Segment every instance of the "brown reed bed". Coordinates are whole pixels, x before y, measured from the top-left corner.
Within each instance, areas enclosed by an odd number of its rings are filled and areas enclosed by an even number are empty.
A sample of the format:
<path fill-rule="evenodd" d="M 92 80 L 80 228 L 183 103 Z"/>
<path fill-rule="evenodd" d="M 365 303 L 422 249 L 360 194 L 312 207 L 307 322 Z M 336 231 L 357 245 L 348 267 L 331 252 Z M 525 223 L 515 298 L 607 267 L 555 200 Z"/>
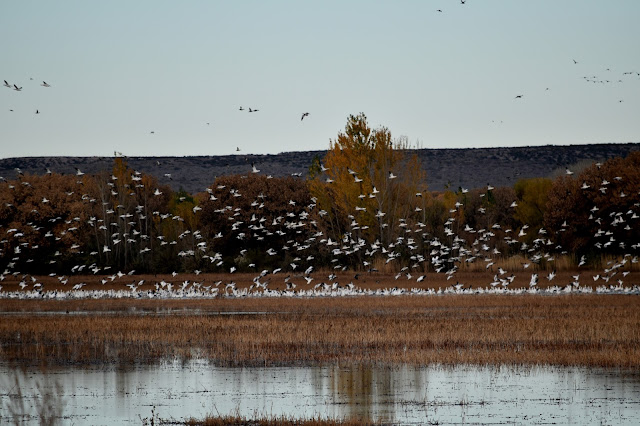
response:
<path fill-rule="evenodd" d="M 284 417 L 267 417 L 251 419 L 241 416 L 209 416 L 202 420 L 191 419 L 175 424 L 183 424 L 187 426 L 350 426 L 377 425 L 382 424 L 357 419 L 337 420 L 309 419 L 296 419 Z"/>
<path fill-rule="evenodd" d="M 115 364 L 152 363 L 168 359 L 205 358 L 217 365 L 232 366 L 273 365 L 312 365 L 331 363 L 396 364 L 540 364 L 622 367 L 640 367 L 640 299 L 636 296 L 613 295 L 517 296 L 476 295 L 472 296 L 320 298 L 316 299 L 228 299 L 194 300 L 88 300 L 64 302 L 2 301 L 2 309 L 15 312 L 0 319 L 0 359 L 24 363 L 79 364 L 111 363 Z M 48 308 L 58 313 L 33 315 Z"/>

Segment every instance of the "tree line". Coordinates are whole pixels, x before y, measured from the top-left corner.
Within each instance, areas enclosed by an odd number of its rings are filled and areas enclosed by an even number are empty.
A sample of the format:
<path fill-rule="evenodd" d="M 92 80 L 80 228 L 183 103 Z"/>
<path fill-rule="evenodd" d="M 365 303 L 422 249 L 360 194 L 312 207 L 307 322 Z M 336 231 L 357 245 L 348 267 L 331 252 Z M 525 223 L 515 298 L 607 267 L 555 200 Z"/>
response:
<path fill-rule="evenodd" d="M 314 159 L 306 179 L 291 176 L 272 178 L 260 172 L 218 177 L 204 192 L 192 194 L 160 184 L 156 178 L 129 168 L 125 157 L 115 157 L 112 170 L 93 175 L 77 174 L 20 175 L 15 179 L 0 182 L 0 267 L 4 275 L 17 271 L 35 274 L 104 273 L 108 271 L 164 272 L 181 271 L 228 272 L 267 268 L 299 271 L 310 268 L 367 270 L 382 269 L 396 270 L 406 265 L 423 270 L 451 270 L 463 264 L 517 256 L 543 266 L 559 254 L 572 258 L 576 264 L 600 262 L 604 255 L 636 257 L 640 243 L 640 228 L 637 223 L 640 207 L 640 152 L 570 172 L 556 179 L 540 178 L 520 180 L 512 187 L 460 188 L 437 192 L 428 190 L 428 171 L 424 172 L 416 155 L 408 155 L 406 138 L 394 139 L 387 128 L 371 129 L 364 114 L 352 115 L 323 158 Z"/>

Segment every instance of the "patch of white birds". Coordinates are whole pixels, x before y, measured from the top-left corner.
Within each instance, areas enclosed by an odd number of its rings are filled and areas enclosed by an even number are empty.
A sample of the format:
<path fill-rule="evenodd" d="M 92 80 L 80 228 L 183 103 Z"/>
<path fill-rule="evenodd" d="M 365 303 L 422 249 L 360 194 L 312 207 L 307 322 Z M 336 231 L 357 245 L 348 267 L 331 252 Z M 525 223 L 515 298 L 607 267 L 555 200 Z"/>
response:
<path fill-rule="evenodd" d="M 237 219 L 241 210 L 230 205 L 221 206 L 214 212 L 227 216 L 237 239 L 244 240 L 250 235 L 262 241 L 272 235 L 286 235 L 289 230 L 308 237 L 303 241 L 289 240 L 283 247 L 269 247 L 264 251 L 269 257 L 284 256 L 284 252 L 297 254 L 288 266 L 294 277 L 305 280 L 294 283 L 290 274 L 283 278 L 286 290 L 269 289 L 269 284 L 283 269 L 263 270 L 248 288 L 238 288 L 235 282 L 182 281 L 179 285 L 162 280 L 153 284 L 152 289 L 142 290 L 143 281 L 127 281 L 126 277 L 134 274 L 121 272 L 99 279 L 102 284 L 116 280 L 125 281 L 122 290 L 87 290 L 85 282 L 76 284 L 67 291 L 47 291 L 35 277 L 23 273 L 19 291 L 0 291 L 0 298 L 36 299 L 119 298 L 178 298 L 235 297 L 325 297 L 367 295 L 508 294 L 559 294 L 577 292 L 640 294 L 640 288 L 637 284 L 625 285 L 623 278 L 627 277 L 630 265 L 638 263 L 638 256 L 630 253 L 608 263 L 601 274 L 593 276 L 593 281 L 605 282 L 595 288 L 580 285 L 577 274 L 570 283 L 542 288 L 538 287 L 538 273 L 532 271 L 528 288 L 509 288 L 517 276 L 501 267 L 488 286 L 472 288 L 459 282 L 443 289 L 410 288 L 370 289 L 360 288 L 352 281 L 345 285 L 340 284 L 332 272 L 325 281 L 318 274 L 312 277 L 314 256 L 303 253 L 315 246 L 325 247 L 332 255 L 331 263 L 335 271 L 347 271 L 342 261 L 348 256 L 362 257 L 362 265 L 370 274 L 378 271 L 371 266 L 374 255 L 383 254 L 385 263 L 398 262 L 402 252 L 409 253 L 410 265 L 399 265 L 396 280 L 403 276 L 418 283 L 427 280 L 426 270 L 429 265 L 438 273 L 445 273 L 448 281 L 454 278 L 461 264 L 484 261 L 486 270 L 492 270 L 500 253 L 496 245 L 495 230 L 503 230 L 507 244 L 519 246 L 526 259 L 523 270 L 534 264 L 555 261 L 550 249 L 562 250 L 547 235 L 547 230 L 541 229 L 531 245 L 519 240 L 527 235 L 528 224 L 523 225 L 517 233 L 496 223 L 488 229 L 475 229 L 467 224 L 459 235 L 454 230 L 455 214 L 464 204 L 458 201 L 451 211 L 452 215 L 445 223 L 446 241 L 430 236 L 421 221 L 411 226 L 406 219 L 388 220 L 387 212 L 377 210 L 375 216 L 381 228 L 396 227 L 401 230 L 396 238 L 384 245 L 380 240 L 368 244 L 357 231 L 368 228 L 357 221 L 358 213 L 367 211 L 365 207 L 356 206 L 350 218 L 350 227 L 337 242 L 320 232 L 310 214 L 316 209 L 316 200 L 305 206 L 300 206 L 292 199 L 288 204 L 292 211 L 273 219 L 271 225 L 259 212 L 264 206 L 266 196 L 261 194 L 250 204 L 256 211 L 247 224 Z M 123 206 L 104 203 L 105 216 L 116 215 L 128 225 L 112 234 L 110 243 L 103 244 L 102 253 L 110 253 L 117 244 L 142 243 L 140 254 L 151 252 L 150 236 L 136 229 L 132 214 L 118 214 Z M 175 245 L 189 234 L 194 240 L 194 247 L 179 251 L 179 257 L 193 257 L 197 252 L 209 262 L 234 274 L 238 265 L 225 264 L 222 252 L 211 253 L 200 230 L 187 230 L 169 242 L 163 234 L 156 237 L 160 246 Z M 589 220 L 599 223 L 609 219 L 612 226 L 630 230 L 629 222 L 636 226 L 639 216 L 634 209 L 613 214 L 608 218 L 595 216 L 599 209 L 595 205 L 589 212 Z M 15 269 L 15 259 L 30 247 L 28 243 L 20 243 L 13 248 L 13 258 L 0 275 L 0 282 L 8 276 L 18 276 L 22 273 Z M 218 184 L 215 189 L 207 188 L 211 201 L 218 201 L 226 190 L 232 198 L 244 197 L 238 190 Z M 108 268 L 94 263 L 74 265 L 70 274 L 79 274 L 84 270 L 96 275 L 107 272 Z M 599 250 L 610 246 L 617 241 L 610 232 L 599 231 L 595 236 L 604 240 L 595 244 Z M 120 224 L 91 217 L 87 222 L 105 233 L 109 231 L 107 224 L 120 228 Z M 19 228 L 5 229 L 6 238 L 18 239 L 25 235 Z M 181 217 L 155 211 L 150 214 L 164 220 L 185 221 Z M 68 227 L 63 233 L 75 232 L 80 217 L 67 222 Z M 378 197 L 382 193 L 374 186 L 370 193 L 361 194 L 360 199 Z M 139 218 L 147 217 L 146 207 L 138 205 L 135 210 Z M 364 181 L 354 170 L 348 169 L 357 185 Z M 65 286 L 69 277 L 52 274 Z M 555 270 L 545 276 L 550 283 L 557 277 Z M 610 188 L 611 182 L 602 180 L 599 190 Z M 139 172 L 135 172 L 131 179 L 137 183 L 141 180 Z M 390 171 L 387 175 L 388 181 L 396 179 L 397 175 Z M 584 267 L 587 259 L 582 255 L 578 267 Z M 196 215 L 203 209 L 197 205 L 191 209 Z M 593 186 L 583 183 L 581 190 L 588 191 Z M 253 163 L 250 174 L 261 172 Z M 162 193 L 157 187 L 152 194 L 159 197 Z M 630 248 L 638 252 L 640 246 L 638 242 Z M 52 202 L 44 196 L 40 203 L 45 204 Z M 60 238 L 49 231 L 45 237 Z M 467 236 L 473 236 L 473 243 L 467 244 Z M 509 207 L 516 208 L 519 204 L 514 200 Z M 317 214 L 323 216 L 328 213 L 320 209 Z M 565 220 L 561 231 L 570 226 Z M 77 169 L 76 174 L 80 178 L 84 173 Z M 321 164 L 322 173 L 329 170 Z M 1 257 L 9 255 L 0 249 Z M 487 193 L 495 188 L 487 185 Z M 619 196 L 624 198 L 627 194 L 620 191 Z M 243 249 L 239 255 L 244 256 L 247 250 Z M 212 238 L 222 238 L 222 232 Z M 201 270 L 195 270 L 196 276 L 200 276 Z M 80 249 L 76 244 L 70 251 Z M 174 272 L 171 277 L 176 278 L 179 274 Z M 417 239 L 422 241 L 422 250 Z M 92 251 L 91 256 L 100 254 Z"/>

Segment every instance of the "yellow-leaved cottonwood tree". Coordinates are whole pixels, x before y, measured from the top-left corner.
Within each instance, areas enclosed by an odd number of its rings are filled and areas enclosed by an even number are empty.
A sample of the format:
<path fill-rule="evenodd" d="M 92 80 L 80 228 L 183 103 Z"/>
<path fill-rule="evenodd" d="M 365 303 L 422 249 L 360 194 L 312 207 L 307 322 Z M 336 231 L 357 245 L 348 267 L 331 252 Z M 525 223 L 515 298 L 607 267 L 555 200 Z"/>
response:
<path fill-rule="evenodd" d="M 403 223 L 412 224 L 423 220 L 427 194 L 426 175 L 416 155 L 407 155 L 408 142 L 405 138 L 393 139 L 389 130 L 384 127 L 373 129 L 369 127 L 365 114 L 349 115 L 345 128 L 331 144 L 322 164 L 318 162 L 311 167 L 310 191 L 317 201 L 319 209 L 327 212 L 324 218 L 328 234 L 337 240 L 347 238 L 360 238 L 369 243 L 378 241 L 385 246 L 405 232 Z"/>

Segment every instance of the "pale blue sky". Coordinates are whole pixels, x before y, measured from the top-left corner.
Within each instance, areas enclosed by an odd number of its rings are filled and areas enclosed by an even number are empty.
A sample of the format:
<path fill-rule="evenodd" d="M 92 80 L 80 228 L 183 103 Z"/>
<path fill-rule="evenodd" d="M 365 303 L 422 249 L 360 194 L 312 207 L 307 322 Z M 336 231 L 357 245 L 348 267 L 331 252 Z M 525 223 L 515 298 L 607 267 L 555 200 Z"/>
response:
<path fill-rule="evenodd" d="M 286 151 L 326 149 L 344 126 L 348 115 L 364 111 L 373 127 L 387 126 L 395 137 L 406 136 L 412 144 L 430 148 L 512 146 L 640 141 L 640 76 L 623 72 L 640 72 L 640 0 L 469 0 L 462 6 L 458 0 L 386 1 L 56 1 L 3 0 L 0 17 L 0 79 L 24 88 L 19 92 L 0 86 L 0 157 L 66 155 L 112 155 L 115 150 L 128 155 L 219 155 L 241 153 L 276 153 Z M 588 83 L 584 77 L 612 81 L 607 84 Z M 239 112 L 239 107 L 260 109 L 257 113 Z M 303 122 L 299 121 L 303 112 L 311 113 Z M 40 87 L 43 79 L 53 87 Z"/>

